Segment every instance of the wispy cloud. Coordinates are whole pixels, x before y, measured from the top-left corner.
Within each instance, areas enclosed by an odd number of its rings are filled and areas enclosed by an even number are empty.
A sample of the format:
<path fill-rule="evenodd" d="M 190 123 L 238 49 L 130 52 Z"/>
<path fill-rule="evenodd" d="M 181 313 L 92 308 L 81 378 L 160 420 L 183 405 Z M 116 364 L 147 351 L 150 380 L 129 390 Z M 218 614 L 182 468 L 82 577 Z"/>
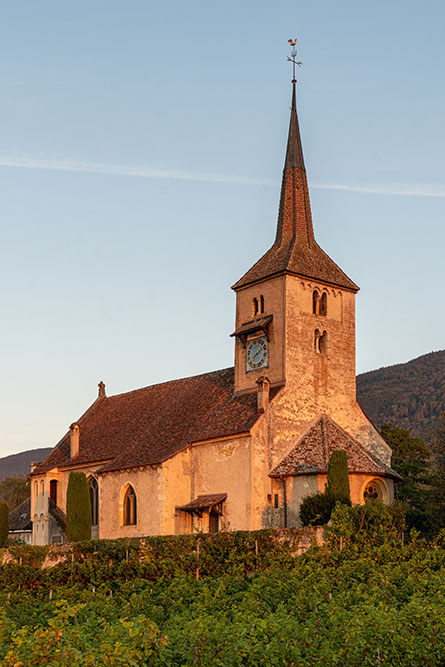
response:
<path fill-rule="evenodd" d="M 97 162 L 78 161 L 66 159 L 0 155 L 0 166 L 7 167 L 96 174 L 138 177 L 152 179 L 160 179 L 179 180 L 246 185 L 269 186 L 278 186 L 279 180 L 252 176 L 243 176 L 180 170 L 158 169 L 142 165 L 126 165 Z M 311 187 L 315 189 L 324 189 L 366 194 L 381 195 L 415 196 L 445 198 L 445 184 L 410 185 L 412 184 L 362 185 L 331 183 L 312 183 Z"/>

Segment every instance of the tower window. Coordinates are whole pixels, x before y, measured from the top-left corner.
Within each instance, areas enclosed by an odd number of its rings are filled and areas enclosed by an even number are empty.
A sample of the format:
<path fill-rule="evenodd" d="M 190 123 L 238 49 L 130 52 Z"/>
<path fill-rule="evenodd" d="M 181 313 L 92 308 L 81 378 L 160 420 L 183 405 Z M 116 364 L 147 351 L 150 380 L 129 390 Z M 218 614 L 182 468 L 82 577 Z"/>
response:
<path fill-rule="evenodd" d="M 314 350 L 315 352 L 319 352 L 319 344 L 320 334 L 321 336 L 319 329 L 316 329 L 314 333 Z"/>
<path fill-rule="evenodd" d="M 260 297 L 260 313 L 264 313 L 264 297 L 262 294 Z"/>
<path fill-rule="evenodd" d="M 314 290 L 313 293 L 313 300 L 312 298 L 313 304 L 313 314 L 316 315 L 320 314 L 320 296 L 317 290 Z"/>
<path fill-rule="evenodd" d="M 279 494 L 274 494 L 274 508 L 278 508 L 279 506 Z"/>
<path fill-rule="evenodd" d="M 320 300 L 319 309 L 319 314 L 323 316 L 327 316 L 327 293 L 323 292 Z"/>
<path fill-rule="evenodd" d="M 254 298 L 252 304 L 252 310 L 253 316 L 256 316 L 258 314 L 259 310 L 259 303 L 257 298 Z"/>
<path fill-rule="evenodd" d="M 314 351 L 318 353 L 323 355 L 327 355 L 328 351 L 328 334 L 324 330 L 322 334 L 319 329 L 316 329 L 314 333 Z"/>

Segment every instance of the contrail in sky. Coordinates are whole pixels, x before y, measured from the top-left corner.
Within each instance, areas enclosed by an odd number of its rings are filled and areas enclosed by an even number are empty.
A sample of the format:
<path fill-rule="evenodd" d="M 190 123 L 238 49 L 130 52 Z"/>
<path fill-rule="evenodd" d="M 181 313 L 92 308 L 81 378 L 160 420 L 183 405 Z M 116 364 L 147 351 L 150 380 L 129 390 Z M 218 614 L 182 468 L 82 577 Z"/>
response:
<path fill-rule="evenodd" d="M 22 157 L 0 155 L 0 166 L 33 169 L 121 176 L 130 176 L 154 179 L 163 179 L 246 185 L 275 186 L 280 182 L 275 179 L 256 177 L 206 173 L 183 170 L 158 169 L 140 165 L 120 165 L 97 162 L 93 163 L 84 161 L 67 160 L 56 158 L 44 158 Z M 445 184 L 414 185 L 406 184 L 374 185 L 359 185 L 328 183 L 312 183 L 311 188 L 335 190 L 355 193 L 385 195 L 414 196 L 445 198 Z"/>

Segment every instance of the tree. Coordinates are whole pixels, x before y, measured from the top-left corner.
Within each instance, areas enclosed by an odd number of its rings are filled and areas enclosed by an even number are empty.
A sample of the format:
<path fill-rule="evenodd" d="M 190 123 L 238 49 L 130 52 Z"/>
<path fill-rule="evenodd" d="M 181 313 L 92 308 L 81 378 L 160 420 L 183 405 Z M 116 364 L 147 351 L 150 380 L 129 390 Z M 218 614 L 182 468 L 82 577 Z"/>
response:
<path fill-rule="evenodd" d="M 431 525 L 435 532 L 445 527 L 445 413 L 442 413 L 436 428 L 432 435 L 430 443 L 432 455 L 431 462 L 430 490 L 427 501 Z"/>
<path fill-rule="evenodd" d="M 28 479 L 17 477 L 9 477 L 0 482 L 0 500 L 6 502 L 11 511 L 29 497 L 30 493 L 30 484 Z"/>
<path fill-rule="evenodd" d="M 329 460 L 328 467 L 326 491 L 334 500 L 349 505 L 351 504 L 348 468 L 348 457 L 346 451 L 342 450 L 334 450 L 331 455 Z"/>
<path fill-rule="evenodd" d="M 331 516 L 335 501 L 330 494 L 325 491 L 323 494 L 319 492 L 304 498 L 300 506 L 300 518 L 303 525 L 323 525 L 327 524 Z"/>
<path fill-rule="evenodd" d="M 428 530 L 430 521 L 428 508 L 430 491 L 429 485 L 431 481 L 429 469 L 430 451 L 427 445 L 419 438 L 412 435 L 410 430 L 392 426 L 391 424 L 382 424 L 381 435 L 392 449 L 392 468 L 403 477 L 403 481 L 399 482 L 397 488 L 397 496 L 399 500 L 408 502 L 407 521 L 409 526 L 421 530 Z"/>
<path fill-rule="evenodd" d="M 5 502 L 1 501 L 0 504 L 0 547 L 5 547 L 7 544 L 9 529 L 9 510 L 8 506 Z"/>
<path fill-rule="evenodd" d="M 67 500 L 66 509 L 67 523 L 66 527 L 67 539 L 70 542 L 76 542 L 91 539 L 91 513 L 90 498 L 87 480 L 85 474 L 81 472 L 71 472 L 69 477 L 67 493 Z"/>

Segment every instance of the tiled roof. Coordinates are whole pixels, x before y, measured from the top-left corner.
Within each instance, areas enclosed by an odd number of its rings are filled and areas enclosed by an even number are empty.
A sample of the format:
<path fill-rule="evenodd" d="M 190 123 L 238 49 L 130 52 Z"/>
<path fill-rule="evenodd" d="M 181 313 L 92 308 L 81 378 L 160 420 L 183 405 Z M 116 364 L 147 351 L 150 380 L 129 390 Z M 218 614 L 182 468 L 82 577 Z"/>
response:
<path fill-rule="evenodd" d="M 314 237 L 306 172 L 303 157 L 296 105 L 296 95 L 294 82 L 287 151 L 282 183 L 276 238 L 273 245 L 233 287 L 235 290 L 266 278 L 284 273 L 289 273 L 303 276 L 356 291 L 358 287 L 317 244 Z"/>
<path fill-rule="evenodd" d="M 43 462 L 35 469 L 34 474 L 45 472 L 53 468 L 76 464 L 104 462 L 99 472 L 106 472 L 159 463 L 169 458 L 192 442 L 230 435 L 248 431 L 259 416 L 256 404 L 256 394 L 233 396 L 234 368 L 222 370 L 151 386 L 119 395 L 98 399 L 78 422 L 80 430 L 79 453 L 75 459 L 70 460 L 69 434 L 67 434 Z"/>
<path fill-rule="evenodd" d="M 9 531 L 23 531 L 32 529 L 32 525 L 30 513 L 31 504 L 31 500 L 32 499 L 28 498 L 9 513 Z"/>
<path fill-rule="evenodd" d="M 214 506 L 222 502 L 227 498 L 227 494 L 226 493 L 222 494 L 200 495 L 196 499 L 185 505 L 178 508 L 185 511 L 202 510 L 209 509 Z"/>
<path fill-rule="evenodd" d="M 362 445 L 352 437 L 334 421 L 326 415 L 322 415 L 313 422 L 287 456 L 270 472 L 270 476 L 275 477 L 314 474 L 327 474 L 329 458 L 334 450 L 343 450 L 347 452 L 349 472 L 391 477 L 395 479 L 402 479 L 399 475 L 388 466 L 364 449 Z"/>

